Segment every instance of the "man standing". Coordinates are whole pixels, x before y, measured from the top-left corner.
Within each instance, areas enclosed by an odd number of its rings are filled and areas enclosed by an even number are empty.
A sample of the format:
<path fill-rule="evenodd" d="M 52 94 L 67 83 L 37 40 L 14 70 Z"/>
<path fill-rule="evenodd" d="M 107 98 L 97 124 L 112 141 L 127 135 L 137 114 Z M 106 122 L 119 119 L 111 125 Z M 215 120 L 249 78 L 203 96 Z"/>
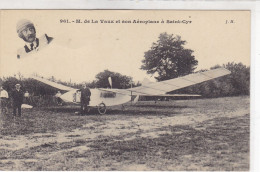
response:
<path fill-rule="evenodd" d="M 90 89 L 84 84 L 83 87 L 83 89 L 81 89 L 81 114 L 84 114 L 87 110 L 88 107 L 87 107 L 89 104 L 91 93 Z"/>
<path fill-rule="evenodd" d="M 46 33 L 42 36 L 38 38 L 36 36 L 36 30 L 33 23 L 31 21 L 23 19 L 24 20 L 20 20 L 17 24 L 17 32 L 19 37 L 25 41 L 25 46 L 20 49 L 18 49 L 17 54 L 17 58 L 19 59 L 39 50 L 49 44 L 53 39 L 52 37 L 48 37 Z"/>
<path fill-rule="evenodd" d="M 8 92 L 6 90 L 5 91 L 1 85 L 0 90 L 0 100 L 1 110 L 2 112 L 5 111 L 5 113 L 8 113 L 7 103 L 8 101 L 9 95 L 8 97 Z"/>
<path fill-rule="evenodd" d="M 21 116 L 21 106 L 23 102 L 23 95 L 24 95 L 21 89 L 20 90 L 21 86 L 20 84 L 16 84 L 15 86 L 15 90 L 12 92 L 13 108 L 13 115 L 16 116 L 16 111 L 18 108 L 18 116 Z"/>
<path fill-rule="evenodd" d="M 26 104 L 30 104 L 29 99 L 30 94 L 29 93 L 27 90 L 24 94 L 25 102 Z"/>
<path fill-rule="evenodd" d="M 55 96 L 57 101 L 57 102 L 58 105 L 62 106 L 62 99 L 59 97 L 62 95 L 60 91 L 59 90 Z"/>

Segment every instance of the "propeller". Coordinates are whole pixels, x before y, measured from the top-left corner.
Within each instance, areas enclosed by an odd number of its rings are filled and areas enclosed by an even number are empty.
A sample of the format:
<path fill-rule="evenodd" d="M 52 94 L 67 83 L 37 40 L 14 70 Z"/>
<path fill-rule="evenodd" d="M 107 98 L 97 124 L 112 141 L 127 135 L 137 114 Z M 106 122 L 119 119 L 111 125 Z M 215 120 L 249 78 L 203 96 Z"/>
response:
<path fill-rule="evenodd" d="M 135 105 L 137 103 L 139 99 L 139 95 L 137 95 L 133 101 Z"/>
<path fill-rule="evenodd" d="M 110 77 L 108 77 L 108 81 L 110 85 L 111 89 L 112 89 L 112 78 Z"/>

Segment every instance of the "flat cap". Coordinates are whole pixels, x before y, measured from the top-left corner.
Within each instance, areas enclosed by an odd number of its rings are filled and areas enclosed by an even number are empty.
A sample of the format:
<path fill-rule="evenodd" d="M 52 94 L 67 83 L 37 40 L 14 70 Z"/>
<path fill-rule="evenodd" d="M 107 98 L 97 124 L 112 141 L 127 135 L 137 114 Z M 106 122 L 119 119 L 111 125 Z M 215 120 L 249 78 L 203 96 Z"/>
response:
<path fill-rule="evenodd" d="M 27 27 L 29 26 L 33 26 L 34 28 L 34 25 L 31 21 L 26 19 L 21 19 L 23 20 L 18 21 L 16 26 L 17 32 L 18 33 L 19 33 Z"/>

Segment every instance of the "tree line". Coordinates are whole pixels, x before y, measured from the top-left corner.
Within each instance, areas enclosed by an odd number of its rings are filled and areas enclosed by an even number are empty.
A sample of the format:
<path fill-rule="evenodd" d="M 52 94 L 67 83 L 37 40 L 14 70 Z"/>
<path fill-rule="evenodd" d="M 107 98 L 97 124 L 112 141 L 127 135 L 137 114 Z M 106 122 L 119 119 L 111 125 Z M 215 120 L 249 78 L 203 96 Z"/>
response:
<path fill-rule="evenodd" d="M 170 92 L 168 94 L 198 94 L 204 97 L 220 97 L 229 96 L 250 95 L 250 67 L 245 66 L 241 63 L 230 62 L 221 66 L 217 64 L 209 69 L 215 69 L 221 67 L 228 69 L 232 74 L 198 84 Z M 57 93 L 58 89 L 52 87 L 33 79 L 29 78 L 5 77 L 0 79 L 1 84 L 7 92 L 11 92 L 14 87 L 15 83 L 21 83 L 23 91 L 28 91 L 32 95 L 38 96 L 41 95 L 54 95 Z M 108 77 L 112 77 L 112 87 L 115 88 L 124 89 L 139 86 L 142 84 L 140 82 L 134 83 L 131 77 L 107 70 L 106 71 L 101 72 L 96 75 L 96 80 L 86 83 L 90 88 L 110 88 Z M 50 80 L 67 86 L 80 89 L 82 86 L 82 82 L 81 84 L 68 82 L 63 82 L 52 77 L 48 79 Z M 207 71 L 207 69 L 204 69 L 197 72 Z"/>

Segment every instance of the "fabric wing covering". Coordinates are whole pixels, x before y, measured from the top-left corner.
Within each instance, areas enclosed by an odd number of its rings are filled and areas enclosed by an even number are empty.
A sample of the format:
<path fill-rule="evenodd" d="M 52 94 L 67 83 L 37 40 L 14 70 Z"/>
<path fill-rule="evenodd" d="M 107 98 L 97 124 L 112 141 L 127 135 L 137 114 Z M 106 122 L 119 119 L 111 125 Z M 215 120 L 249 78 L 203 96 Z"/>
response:
<path fill-rule="evenodd" d="M 197 73 L 192 74 L 181 77 L 163 81 L 159 82 L 154 82 L 149 84 L 133 88 L 127 90 L 132 92 L 133 95 L 139 94 L 140 95 L 162 95 L 167 93 L 168 92 L 176 90 L 193 85 L 206 81 L 223 76 L 232 73 L 228 70 L 223 68 L 217 68 L 219 69 L 215 69 L 208 71 Z"/>
<path fill-rule="evenodd" d="M 74 90 L 75 89 L 67 86 L 66 86 L 53 82 L 46 79 L 41 78 L 39 77 L 31 76 L 31 78 L 32 78 L 39 81 L 44 83 L 53 87 L 61 90 L 68 91 Z"/>

